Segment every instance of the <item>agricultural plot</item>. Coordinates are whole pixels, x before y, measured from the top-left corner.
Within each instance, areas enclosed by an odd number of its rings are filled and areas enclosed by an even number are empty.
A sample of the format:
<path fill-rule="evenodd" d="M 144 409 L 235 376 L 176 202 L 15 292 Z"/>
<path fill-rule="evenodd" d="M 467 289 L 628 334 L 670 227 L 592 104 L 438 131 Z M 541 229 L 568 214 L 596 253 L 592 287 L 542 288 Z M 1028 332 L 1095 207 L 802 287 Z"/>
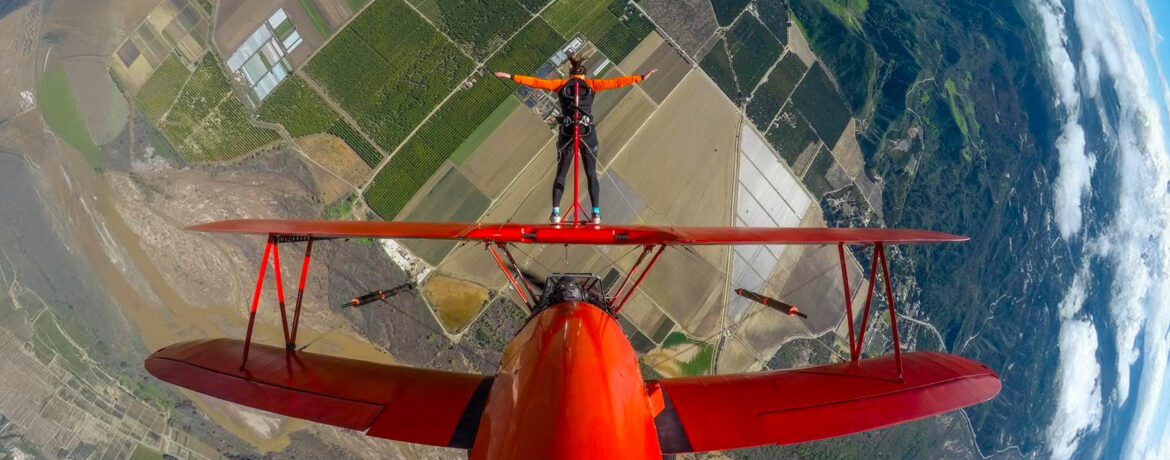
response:
<path fill-rule="evenodd" d="M 822 146 L 804 177 L 804 182 L 807 187 L 813 196 L 819 200 L 826 193 L 832 190 L 833 188 L 826 176 L 830 169 L 835 164 L 835 160 L 830 151 Z"/>
<path fill-rule="evenodd" d="M 177 96 L 191 73 L 179 60 L 176 56 L 172 55 L 165 60 L 155 71 L 135 95 L 135 100 L 139 108 L 153 121 L 158 122 L 170 107 Z"/>
<path fill-rule="evenodd" d="M 660 372 L 669 376 L 693 376 L 704 375 L 710 372 L 714 354 L 714 346 L 709 343 L 690 338 L 680 332 L 673 332 L 663 340 L 661 350 L 644 356 L 643 360 Z"/>
<path fill-rule="evenodd" d="M 782 107 L 807 70 L 800 58 L 793 53 L 786 54 L 767 76 L 767 80 L 760 84 L 755 91 L 747 108 L 747 114 L 761 131 L 769 129 L 770 124 Z"/>
<path fill-rule="evenodd" d="M 186 161 L 224 161 L 231 160 L 279 139 L 274 131 L 253 126 L 249 121 L 241 103 L 232 96 L 222 102 L 204 121 L 199 131 L 180 145 L 178 149 Z"/>
<path fill-rule="evenodd" d="M 476 1 L 456 0 L 410 0 L 421 12 L 469 54 L 481 59 L 501 45 L 531 16 L 516 0 L 480 0 Z"/>
<path fill-rule="evenodd" d="M 324 132 L 330 128 L 339 117 L 314 90 L 300 78 L 296 76 L 289 76 L 270 96 L 259 109 L 259 117 L 266 121 L 282 124 L 292 137 L 299 137 Z"/>
<path fill-rule="evenodd" d="M 607 57 L 615 62 L 619 62 L 635 48 L 654 28 L 653 24 L 635 8 L 625 0 L 590 0 L 584 1 L 558 0 L 545 10 L 543 15 L 552 27 L 563 36 L 571 37 L 579 33 L 583 35 L 590 41 Z"/>
<path fill-rule="evenodd" d="M 44 119 L 54 133 L 67 143 L 83 153 L 93 167 L 98 167 L 103 163 L 104 159 L 99 149 L 94 143 L 91 137 L 81 111 L 76 101 L 75 94 L 70 85 L 64 68 L 60 64 L 50 67 L 43 75 L 38 89 L 41 111 Z"/>
<path fill-rule="evenodd" d="M 190 136 L 199 125 L 225 97 L 229 95 L 231 89 L 228 81 L 220 67 L 218 59 L 210 52 L 201 60 L 199 65 L 188 80 L 161 124 L 162 131 L 173 143 L 178 144 Z"/>
<path fill-rule="evenodd" d="M 382 155 L 344 119 L 337 113 L 310 87 L 298 76 L 291 76 L 274 91 L 260 108 L 259 115 L 261 119 L 283 125 L 292 137 L 300 137 L 322 133 L 332 134 L 343 141 L 370 167 L 376 166 L 382 160 Z M 349 173 L 345 171 L 333 170 L 344 177 L 350 177 Z"/>
<path fill-rule="evenodd" d="M 782 51 L 782 45 L 754 15 L 746 14 L 741 17 L 729 31 L 725 39 L 738 86 L 743 93 L 750 94 L 759 82 L 781 55 Z"/>
<path fill-rule="evenodd" d="M 457 169 L 449 168 L 442 176 L 421 202 L 426 203 L 411 210 L 405 220 L 435 222 L 476 222 L 491 203 L 490 199 L 481 192 Z M 414 254 L 433 266 L 438 266 L 457 245 L 456 241 L 436 241 L 410 240 L 403 242 Z"/>
<path fill-rule="evenodd" d="M 727 51 L 726 45 L 724 40 L 720 40 L 701 62 L 700 66 L 716 84 L 732 101 L 737 103 L 741 98 L 740 91 L 736 84 L 734 73 L 731 66 L 731 61 Z"/>
<path fill-rule="evenodd" d="M 557 52 L 566 39 L 557 33 L 547 22 L 540 18 L 535 18 L 485 64 L 490 71 L 502 70 L 512 73 L 531 73 L 547 60 L 549 56 Z M 508 86 L 515 87 L 515 83 L 507 82 Z"/>
<path fill-rule="evenodd" d="M 365 192 L 366 203 L 381 217 L 388 220 L 396 217 L 409 200 L 427 180 L 431 177 L 459 146 L 496 108 L 510 93 L 509 88 L 496 78 L 486 77 L 476 82 L 471 89 L 458 91 L 432 117 L 391 159 L 379 172 Z"/>
<path fill-rule="evenodd" d="M 776 1 L 763 1 L 756 3 L 756 9 L 760 19 L 763 23 L 783 45 L 787 45 L 789 15 L 786 2 Z"/>
<path fill-rule="evenodd" d="M 821 139 L 832 149 L 847 125 L 851 117 L 850 111 L 828 75 L 820 64 L 815 64 L 792 95 L 792 102 L 801 112 Z"/>
<path fill-rule="evenodd" d="M 339 33 L 305 68 L 309 75 L 323 85 L 333 99 L 350 114 L 370 137 L 386 151 L 394 150 L 449 92 L 471 72 L 473 64 L 411 8 L 400 0 L 380 0 L 369 7 L 344 30 Z"/>
<path fill-rule="evenodd" d="M 766 132 L 766 139 L 788 163 L 790 167 L 809 144 L 817 140 L 816 135 L 803 116 L 790 105 L 780 112 L 771 128 Z"/>
<path fill-rule="evenodd" d="M 731 24 L 740 13 L 749 4 L 751 0 L 710 0 L 718 21 L 721 26 L 727 26 Z"/>
<path fill-rule="evenodd" d="M 548 4 L 550 0 L 516 0 L 526 9 L 533 14 L 539 13 L 544 6 Z"/>

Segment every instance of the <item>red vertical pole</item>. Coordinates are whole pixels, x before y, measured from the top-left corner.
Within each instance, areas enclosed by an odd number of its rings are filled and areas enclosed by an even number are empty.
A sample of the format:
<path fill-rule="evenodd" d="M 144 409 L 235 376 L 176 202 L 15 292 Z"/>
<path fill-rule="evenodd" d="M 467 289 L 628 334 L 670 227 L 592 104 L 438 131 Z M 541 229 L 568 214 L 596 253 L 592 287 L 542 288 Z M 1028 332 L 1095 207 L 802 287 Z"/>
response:
<path fill-rule="evenodd" d="M 270 234 L 266 244 L 252 301 L 250 311 L 249 321 L 247 327 L 241 366 L 241 370 L 246 365 L 254 324 L 258 303 L 262 288 L 270 251 L 274 245 L 272 235 Z"/>
<path fill-rule="evenodd" d="M 314 240 L 309 239 L 307 243 L 301 272 L 298 287 L 298 291 L 296 299 L 290 338 L 286 344 L 286 349 L 294 349 L 295 347 L 303 296 Z"/>
<path fill-rule="evenodd" d="M 876 250 L 881 258 L 882 274 L 886 293 L 891 325 L 895 359 L 898 372 L 898 378 L 902 380 L 902 363 L 901 359 L 899 333 L 897 325 L 894 297 L 888 272 L 886 255 L 882 243 L 878 243 Z"/>
<path fill-rule="evenodd" d="M 875 243 L 875 248 L 873 256 L 872 256 L 868 290 L 861 327 L 858 333 L 858 337 L 856 345 L 856 353 L 859 357 L 863 348 L 864 338 L 866 331 L 876 279 L 877 265 L 877 243 Z"/>
<path fill-rule="evenodd" d="M 658 250 L 648 263 L 634 283 L 618 305 L 617 305 L 613 313 L 617 314 L 635 291 L 658 259 L 665 247 L 665 245 L 661 245 Z"/>
<path fill-rule="evenodd" d="M 282 281 L 282 270 L 279 255 L 279 246 L 275 241 L 272 245 L 273 263 L 276 287 L 282 323 L 282 327 L 283 337 L 287 347 L 289 341 L 289 331 L 286 310 L 285 300 Z"/>
<path fill-rule="evenodd" d="M 854 319 L 851 301 L 851 295 L 848 278 L 844 248 L 842 243 L 838 243 L 838 250 L 843 286 L 844 300 L 848 324 L 849 341 L 850 349 L 850 358 L 851 362 L 857 362 L 859 358 L 855 344 L 855 340 Z"/>
<path fill-rule="evenodd" d="M 579 166 L 580 134 L 580 126 L 579 121 L 580 115 L 579 111 L 574 114 L 574 151 L 574 174 L 573 178 L 574 190 L 574 202 L 571 208 L 573 215 L 573 222 L 574 226 L 578 225 L 577 212 L 583 212 L 579 203 L 579 178 L 578 174 Z M 574 104 L 579 104 L 579 81 L 575 81 L 574 84 L 575 85 Z"/>

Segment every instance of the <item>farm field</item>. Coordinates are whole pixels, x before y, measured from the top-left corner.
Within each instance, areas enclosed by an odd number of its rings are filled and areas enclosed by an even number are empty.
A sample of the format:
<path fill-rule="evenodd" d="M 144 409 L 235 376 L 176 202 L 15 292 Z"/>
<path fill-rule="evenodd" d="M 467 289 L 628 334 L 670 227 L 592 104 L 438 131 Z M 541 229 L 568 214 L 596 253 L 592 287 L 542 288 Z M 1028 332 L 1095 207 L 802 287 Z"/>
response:
<path fill-rule="evenodd" d="M 517 173 L 536 156 L 540 154 L 543 147 L 553 141 L 555 134 L 549 127 L 532 112 L 515 101 L 515 98 L 508 98 L 500 107 L 511 107 L 502 121 L 491 130 L 462 163 L 456 162 L 479 189 L 492 198 L 498 197 L 512 181 Z"/>
<path fill-rule="evenodd" d="M 753 15 L 744 14 L 729 31 L 725 39 L 738 87 L 744 96 L 752 93 L 756 86 L 767 72 L 782 54 L 782 45 L 762 23 Z"/>
<path fill-rule="evenodd" d="M 697 59 L 702 57 L 710 46 L 711 38 L 716 32 L 719 26 L 712 7 L 708 0 L 642 0 L 639 4 L 647 13 L 660 29 L 672 38 L 687 55 Z"/>
<path fill-rule="evenodd" d="M 812 67 L 792 96 L 792 101 L 805 117 L 821 139 L 832 149 L 836 144 L 851 117 L 849 110 L 822 66 L 818 64 Z"/>
<path fill-rule="evenodd" d="M 339 33 L 305 67 L 306 72 L 324 87 L 329 96 L 354 118 L 363 130 L 385 151 L 393 151 L 407 136 L 453 89 L 469 75 L 473 63 L 459 51 L 402 0 L 379 0 L 370 6 Z"/>
<path fill-rule="evenodd" d="M 45 120 L 54 133 L 67 143 L 83 153 L 91 164 L 96 167 L 104 161 L 103 155 L 91 138 L 73 90 L 67 77 L 64 67 L 59 64 L 49 68 L 42 76 L 38 89 L 38 97 L 41 101 L 42 113 Z"/>
<path fill-rule="evenodd" d="M 382 155 L 343 118 L 329 106 L 324 99 L 299 77 L 294 75 L 289 77 L 268 97 L 260 108 L 259 116 L 262 120 L 280 124 L 295 138 L 316 134 L 327 133 L 343 141 L 365 163 L 364 171 L 354 173 L 362 176 L 381 161 Z M 353 177 L 348 171 L 334 171 L 345 177 Z"/>
<path fill-rule="evenodd" d="M 481 0 L 473 2 L 458 0 L 408 0 L 441 30 L 454 40 L 460 48 L 477 59 L 481 59 L 506 42 L 509 36 L 524 24 L 532 15 L 516 0 Z"/>
<path fill-rule="evenodd" d="M 389 161 L 379 172 L 365 192 L 365 200 L 379 216 L 385 219 L 394 219 L 414 194 L 454 152 L 466 137 L 471 134 L 510 93 L 504 83 L 493 77 L 483 77 L 469 89 L 460 91 L 453 95 L 434 115 Z"/>
<path fill-rule="evenodd" d="M 765 136 L 768 141 L 790 165 L 795 164 L 797 158 L 810 143 L 819 141 L 815 133 L 801 114 L 789 104 L 779 113 Z"/>
<path fill-rule="evenodd" d="M 768 74 L 765 81 L 758 86 L 747 107 L 747 114 L 761 131 L 765 131 L 769 129 L 773 121 L 807 70 L 807 68 L 795 53 L 787 53 Z"/>
<path fill-rule="evenodd" d="M 582 1 L 558 0 L 545 10 L 542 15 L 557 32 L 566 37 L 571 37 L 579 33 L 594 43 L 603 54 L 614 62 L 619 62 L 637 46 L 654 28 L 653 24 L 623 0 L 588 0 Z"/>

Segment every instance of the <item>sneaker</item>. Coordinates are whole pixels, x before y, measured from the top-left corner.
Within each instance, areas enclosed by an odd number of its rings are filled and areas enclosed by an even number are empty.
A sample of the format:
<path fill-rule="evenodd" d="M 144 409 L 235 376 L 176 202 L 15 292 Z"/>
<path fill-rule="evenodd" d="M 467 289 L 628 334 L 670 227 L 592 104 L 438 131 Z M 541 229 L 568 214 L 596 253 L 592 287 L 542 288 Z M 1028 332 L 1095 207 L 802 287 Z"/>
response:
<path fill-rule="evenodd" d="M 598 225 L 601 224 L 601 219 L 599 213 L 594 213 L 591 218 L 590 223 L 594 225 Z"/>
<path fill-rule="evenodd" d="M 550 216 L 550 222 L 553 224 L 557 224 L 561 223 L 562 218 L 561 218 L 560 214 L 554 211 Z"/>

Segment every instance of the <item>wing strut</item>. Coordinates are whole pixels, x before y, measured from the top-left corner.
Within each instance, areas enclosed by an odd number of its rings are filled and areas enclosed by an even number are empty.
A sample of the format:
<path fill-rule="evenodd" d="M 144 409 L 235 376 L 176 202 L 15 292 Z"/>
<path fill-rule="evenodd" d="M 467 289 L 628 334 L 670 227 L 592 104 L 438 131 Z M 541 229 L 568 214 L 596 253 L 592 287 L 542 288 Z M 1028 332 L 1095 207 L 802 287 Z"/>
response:
<path fill-rule="evenodd" d="M 658 249 L 642 271 L 634 283 L 626 293 L 619 303 L 615 306 L 614 315 L 616 315 L 637 289 L 647 274 L 654 265 L 665 248 L 665 245 L 659 245 Z M 627 279 L 640 267 L 636 264 L 627 275 Z M 646 246 L 642 256 L 653 247 L 651 246 Z M 641 262 L 642 258 L 640 256 L 638 262 Z"/>
<path fill-rule="evenodd" d="M 890 321 L 895 360 L 898 380 L 903 380 L 903 371 L 899 333 L 897 323 L 894 298 L 891 285 L 886 254 L 883 242 L 875 242 L 870 269 L 868 290 L 862 317 L 862 323 L 856 334 L 854 328 L 854 318 L 852 304 L 852 295 L 850 291 L 843 243 L 838 243 L 838 251 L 844 291 L 844 295 L 850 342 L 850 358 L 851 364 L 856 365 L 864 348 L 864 340 L 870 314 L 874 291 L 879 261 L 884 285 Z"/>
<path fill-rule="evenodd" d="M 528 281 L 520 271 L 519 267 L 507 247 L 505 243 L 499 242 L 495 244 L 503 251 L 512 267 L 506 265 L 490 241 L 484 241 L 485 248 L 489 250 L 512 286 L 531 312 L 538 300 L 531 287 Z M 527 297 L 516 281 L 516 276 L 521 279 L 528 293 Z M 513 277 L 512 270 L 516 271 L 517 275 Z M 531 302 L 528 300 L 531 296 Z"/>
<path fill-rule="evenodd" d="M 299 320 L 313 243 L 317 239 L 332 239 L 325 237 L 297 236 L 289 236 L 270 233 L 266 242 L 265 248 L 249 313 L 249 319 L 242 352 L 241 370 L 245 367 L 247 363 L 256 315 L 268 265 L 271 256 L 282 324 L 282 330 L 286 349 L 291 350 L 295 349 L 296 337 L 299 326 Z M 288 323 L 283 286 L 282 273 L 278 245 L 282 243 L 307 241 L 299 282 L 291 328 Z"/>

